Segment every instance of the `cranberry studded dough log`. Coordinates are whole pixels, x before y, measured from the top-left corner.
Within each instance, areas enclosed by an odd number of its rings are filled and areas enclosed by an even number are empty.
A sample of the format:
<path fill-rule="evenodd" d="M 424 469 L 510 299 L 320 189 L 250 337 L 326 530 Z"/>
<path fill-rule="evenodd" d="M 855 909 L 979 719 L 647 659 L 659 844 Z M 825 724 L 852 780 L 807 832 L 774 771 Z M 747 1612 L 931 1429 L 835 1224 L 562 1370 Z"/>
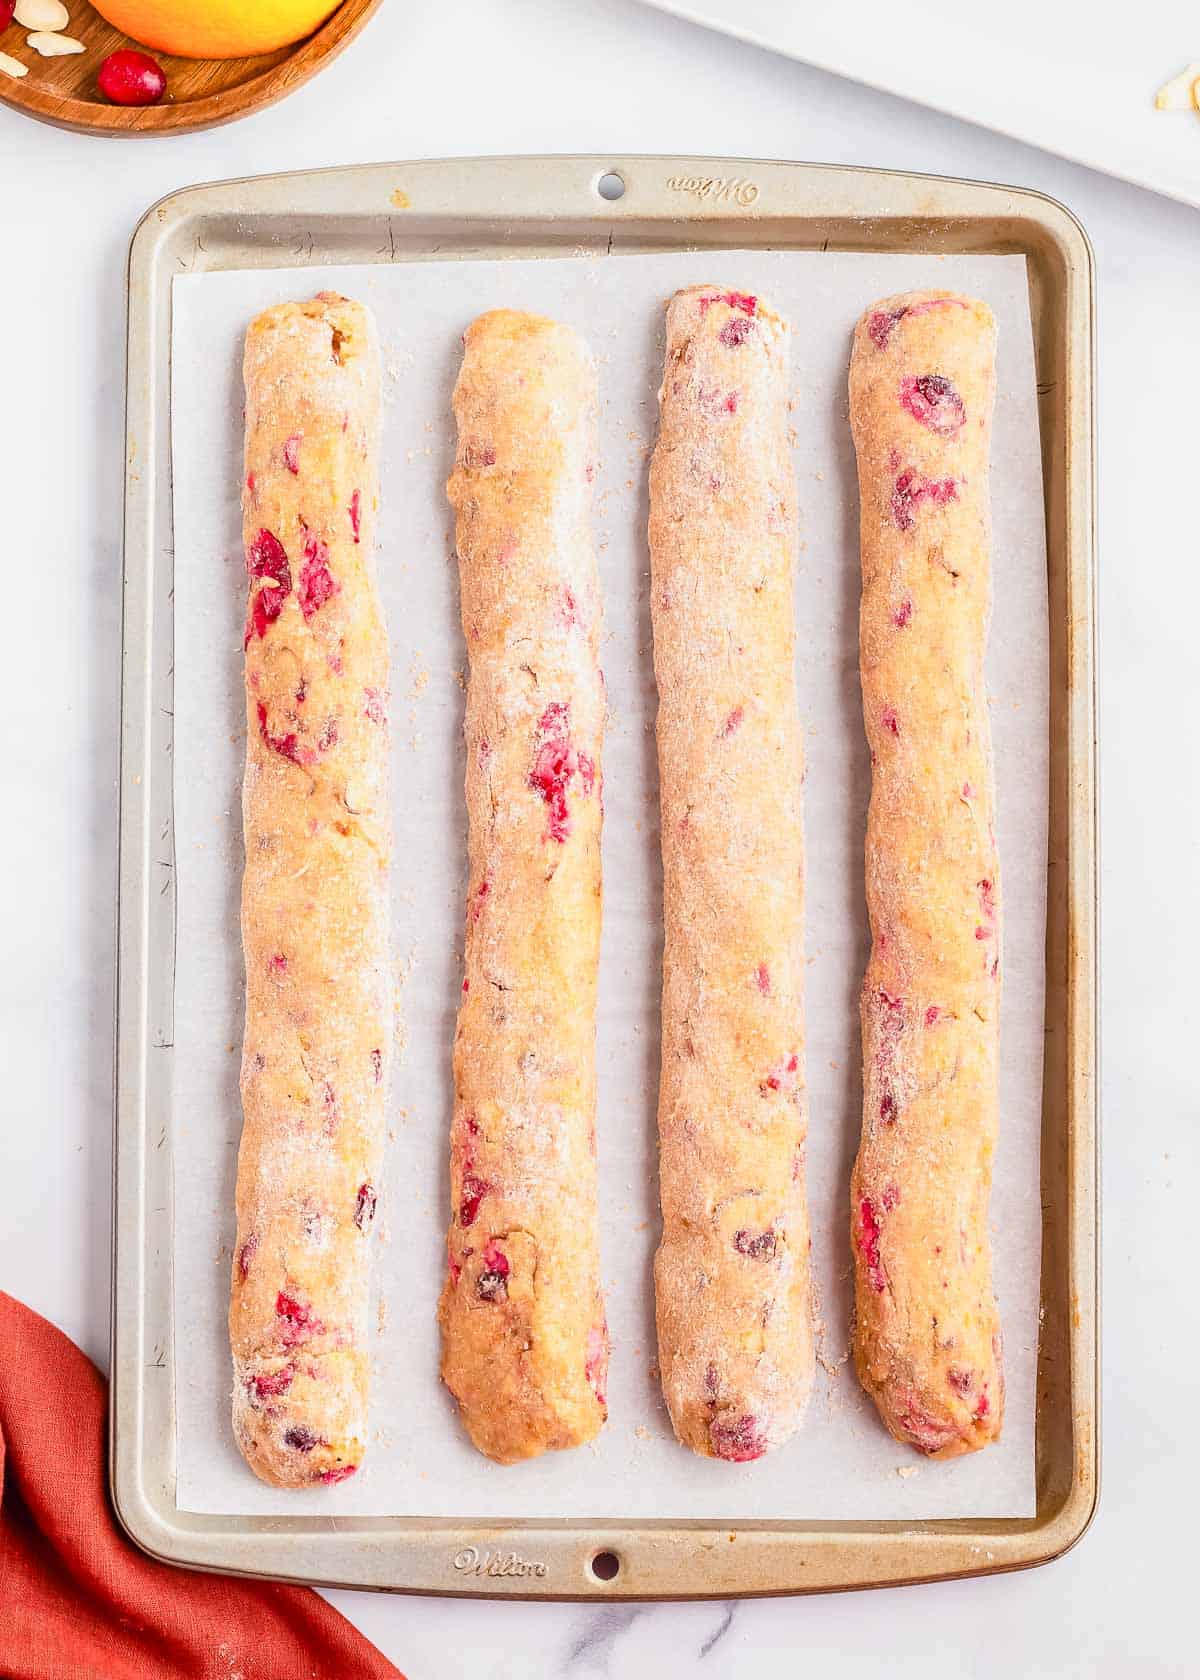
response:
<path fill-rule="evenodd" d="M 601 914 L 600 750 L 607 703 L 598 659 L 601 613 L 590 513 L 595 464 L 596 375 L 588 349 L 571 329 L 538 316 L 498 309 L 470 325 L 454 397 L 459 449 L 447 491 L 456 511 L 463 625 L 470 665 L 465 721 L 469 864 L 464 984 L 456 1040 L 448 1273 L 441 1300 L 442 1374 L 477 1448 L 499 1462 L 512 1462 L 593 1439 L 604 1421 L 608 1342 L 599 1276 L 595 1142 L 595 1009 Z"/>
<path fill-rule="evenodd" d="M 863 316 L 855 332 L 850 373 L 850 414 L 860 480 L 862 579 L 860 642 L 863 701 L 873 774 L 866 843 L 866 889 L 873 944 L 861 999 L 864 1069 L 864 1129 L 852 1183 L 852 1232 L 856 1282 L 855 1363 L 891 1434 L 932 1457 L 945 1458 L 982 1448 L 1000 1434 L 1003 1405 L 1000 1328 L 993 1292 L 987 1215 L 998 1108 L 1000 898 L 984 658 L 990 609 L 989 445 L 994 394 L 995 325 L 985 304 L 941 292 L 919 292 L 883 300 Z"/>
<path fill-rule="evenodd" d="M 655 1267 L 661 1379 L 676 1435 L 698 1454 L 736 1461 L 753 1459 L 787 1439 L 801 1420 L 813 1369 L 804 1147 L 802 750 L 794 680 L 794 492 L 787 436 L 789 325 L 756 297 L 699 286 L 676 294 L 668 308 L 660 432 L 650 472 L 650 538 L 665 910 L 660 1126 L 663 1233 Z"/>
<path fill-rule="evenodd" d="M 243 798 L 245 845 L 242 920 L 246 973 L 246 1012 L 242 1075 L 244 1126 L 239 1157 L 230 1328 L 234 1367 L 233 1422 L 238 1443 L 250 1467 L 265 1481 L 288 1487 L 340 1481 L 356 1471 L 365 1450 L 368 1376 L 367 1321 L 370 1241 L 383 1139 L 393 1002 L 388 943 L 389 824 L 387 721 L 388 650 L 375 577 L 373 542 L 378 476 L 379 360 L 372 318 L 361 306 L 331 293 L 268 310 L 251 324 L 245 346 L 245 549 L 250 587 L 245 636 L 247 747 Z"/>

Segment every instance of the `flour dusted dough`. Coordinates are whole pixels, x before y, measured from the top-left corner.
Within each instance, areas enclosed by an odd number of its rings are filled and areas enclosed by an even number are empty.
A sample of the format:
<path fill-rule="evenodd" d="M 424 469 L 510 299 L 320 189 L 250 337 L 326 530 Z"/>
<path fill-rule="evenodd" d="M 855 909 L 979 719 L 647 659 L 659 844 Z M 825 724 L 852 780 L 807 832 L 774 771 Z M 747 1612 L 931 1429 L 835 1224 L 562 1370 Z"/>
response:
<path fill-rule="evenodd" d="M 383 1137 L 393 1006 L 388 949 L 388 651 L 375 578 L 373 538 L 378 490 L 379 360 L 372 319 L 360 305 L 328 293 L 268 310 L 253 322 L 246 337 L 244 535 L 250 589 L 245 636 L 247 723 L 242 924 L 246 968 L 246 1011 L 242 1074 L 244 1125 L 239 1156 L 230 1327 L 234 1367 L 233 1422 L 239 1447 L 263 1480 L 287 1487 L 341 1481 L 358 1467 L 366 1441 L 368 1263 Z"/>
<path fill-rule="evenodd" d="M 989 309 L 975 300 L 935 291 L 892 296 L 865 312 L 855 332 L 850 373 L 850 410 L 861 492 L 861 678 L 873 777 L 866 846 L 866 888 L 873 943 L 861 999 L 864 1066 L 864 1129 L 852 1184 L 857 1368 L 891 1433 L 932 1457 L 945 1458 L 985 1446 L 1000 1434 L 1003 1407 L 1000 1326 L 993 1294 L 987 1212 L 997 1127 L 1000 981 L 1000 888 L 993 820 L 992 762 L 983 666 L 990 609 L 989 448 L 994 391 L 995 326 Z"/>
<path fill-rule="evenodd" d="M 809 1242 L 804 1175 L 802 750 L 793 669 L 794 490 L 787 438 L 788 324 L 757 298 L 697 286 L 677 294 L 669 305 L 660 431 L 650 474 L 650 536 L 665 908 L 660 1124 L 663 1233 L 655 1267 L 661 1381 L 677 1436 L 697 1453 L 737 1461 L 753 1459 L 787 1439 L 799 1423 L 812 1378 Z"/>
<path fill-rule="evenodd" d="M 599 1279 L 595 1143 L 595 1012 L 601 914 L 601 746 L 606 706 L 598 656 L 601 610 L 590 515 L 595 463 L 596 376 L 591 356 L 574 331 L 538 316 L 498 309 L 470 325 L 454 397 L 459 449 L 447 491 L 456 510 L 464 634 L 471 663 L 465 722 L 470 865 L 463 992 L 456 1039 L 448 1275 L 441 1299 L 442 1373 L 478 1449 L 504 1464 L 591 1440 L 605 1421 L 608 1339 Z"/>

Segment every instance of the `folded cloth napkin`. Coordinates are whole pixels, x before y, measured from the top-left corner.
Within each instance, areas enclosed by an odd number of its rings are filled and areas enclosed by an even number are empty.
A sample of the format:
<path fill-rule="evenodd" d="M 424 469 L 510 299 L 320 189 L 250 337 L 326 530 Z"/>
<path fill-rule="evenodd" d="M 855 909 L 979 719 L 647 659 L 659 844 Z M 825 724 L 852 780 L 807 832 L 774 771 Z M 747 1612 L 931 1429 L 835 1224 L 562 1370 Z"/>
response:
<path fill-rule="evenodd" d="M 118 1526 L 107 1496 L 106 1382 L 86 1357 L 56 1327 L 0 1291 L 0 1674 L 9 1680 L 171 1680 L 404 1680 L 397 1670 L 335 1610 L 310 1589 L 246 1582 L 161 1565 L 139 1552 Z"/>

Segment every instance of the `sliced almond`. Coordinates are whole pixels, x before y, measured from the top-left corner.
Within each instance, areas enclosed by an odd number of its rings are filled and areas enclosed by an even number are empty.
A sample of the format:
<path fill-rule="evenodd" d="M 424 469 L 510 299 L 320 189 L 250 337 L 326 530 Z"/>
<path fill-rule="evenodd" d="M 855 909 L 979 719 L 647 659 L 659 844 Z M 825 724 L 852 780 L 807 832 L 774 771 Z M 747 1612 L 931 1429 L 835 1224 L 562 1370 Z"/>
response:
<path fill-rule="evenodd" d="M 0 73 L 16 79 L 26 76 L 29 67 L 6 53 L 0 52 Z"/>
<path fill-rule="evenodd" d="M 15 21 L 21 26 L 34 31 L 60 31 L 66 28 L 70 20 L 67 8 L 60 0 L 17 0 L 14 12 Z"/>
<path fill-rule="evenodd" d="M 1194 62 L 1162 86 L 1154 97 L 1155 108 L 1164 111 L 1197 109 L 1196 84 L 1200 77 L 1200 62 Z"/>
<path fill-rule="evenodd" d="M 40 31 L 31 33 L 27 37 L 27 45 L 44 57 L 48 58 L 83 53 L 86 49 L 84 43 L 61 33 Z"/>

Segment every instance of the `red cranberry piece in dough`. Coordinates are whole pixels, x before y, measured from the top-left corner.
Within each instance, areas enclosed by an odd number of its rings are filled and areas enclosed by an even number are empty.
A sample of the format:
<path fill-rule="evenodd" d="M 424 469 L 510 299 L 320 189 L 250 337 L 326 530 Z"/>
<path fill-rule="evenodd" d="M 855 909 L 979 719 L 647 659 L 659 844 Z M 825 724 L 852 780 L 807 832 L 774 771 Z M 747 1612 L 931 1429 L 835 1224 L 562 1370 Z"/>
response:
<path fill-rule="evenodd" d="M 928 429 L 940 435 L 950 435 L 962 427 L 966 419 L 965 408 L 961 397 L 948 379 L 938 374 L 907 375 L 901 382 L 900 401 L 905 410 L 916 420 Z"/>
<path fill-rule="evenodd" d="M 309 1453 L 320 1444 L 320 1438 L 310 1429 L 304 1425 L 297 1425 L 290 1428 L 285 1432 L 284 1439 L 285 1445 L 294 1450 L 303 1454 Z"/>
<path fill-rule="evenodd" d="M 715 1456 L 728 1462 L 748 1462 L 761 1457 L 766 1450 L 766 1443 L 759 1429 L 757 1421 L 752 1415 L 746 1414 L 736 1418 L 722 1417 L 715 1418 L 710 1425 L 709 1434 Z"/>
<path fill-rule="evenodd" d="M 355 1226 L 361 1231 L 365 1230 L 374 1220 L 377 1204 L 377 1192 L 371 1184 L 365 1183 L 358 1189 L 354 1219 Z"/>
<path fill-rule="evenodd" d="M 747 1229 L 739 1229 L 734 1236 L 734 1247 L 740 1253 L 755 1260 L 766 1261 L 775 1257 L 777 1235 L 774 1229 L 768 1229 L 759 1233 L 754 1233 Z"/>
<path fill-rule="evenodd" d="M 298 598 L 306 621 L 310 620 L 330 598 L 339 592 L 340 586 L 329 571 L 329 552 L 327 544 L 311 532 L 306 532 L 303 557 L 298 584 Z"/>

